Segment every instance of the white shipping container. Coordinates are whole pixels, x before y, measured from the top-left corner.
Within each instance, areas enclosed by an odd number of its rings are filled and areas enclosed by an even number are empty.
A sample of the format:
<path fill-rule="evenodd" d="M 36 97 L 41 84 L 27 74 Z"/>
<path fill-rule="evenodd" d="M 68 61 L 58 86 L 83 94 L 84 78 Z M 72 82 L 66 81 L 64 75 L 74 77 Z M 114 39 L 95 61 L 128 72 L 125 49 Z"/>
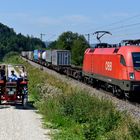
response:
<path fill-rule="evenodd" d="M 46 60 L 46 52 L 45 50 L 42 54 L 42 59 L 45 60 Z"/>
<path fill-rule="evenodd" d="M 24 58 L 25 57 L 27 56 L 27 51 L 22 51 L 21 54 Z"/>
<path fill-rule="evenodd" d="M 28 53 L 28 59 L 32 60 L 33 58 L 33 53 L 34 52 L 30 51 Z"/>
<path fill-rule="evenodd" d="M 46 61 L 47 62 L 52 63 L 52 50 L 47 50 L 43 52 L 42 55 L 42 59 Z"/>
<path fill-rule="evenodd" d="M 52 63 L 52 50 L 47 50 L 46 53 L 46 62 Z"/>
<path fill-rule="evenodd" d="M 58 65 L 67 66 L 71 64 L 71 60 L 70 62 L 71 58 L 71 54 L 69 50 L 53 50 L 52 53 L 52 64 L 57 66 Z"/>

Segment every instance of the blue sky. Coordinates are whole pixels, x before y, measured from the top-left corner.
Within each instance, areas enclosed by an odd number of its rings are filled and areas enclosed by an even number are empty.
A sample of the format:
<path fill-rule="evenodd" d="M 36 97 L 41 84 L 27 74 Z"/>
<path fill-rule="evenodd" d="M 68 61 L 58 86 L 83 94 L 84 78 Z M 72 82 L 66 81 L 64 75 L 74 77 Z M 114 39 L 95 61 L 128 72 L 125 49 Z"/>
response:
<path fill-rule="evenodd" d="M 48 41 L 52 40 L 57 39 L 60 34 L 66 31 L 78 32 L 79 34 L 83 34 L 92 33 L 97 30 L 106 30 L 111 31 L 113 35 L 104 37 L 103 40 L 105 42 L 118 42 L 123 39 L 140 38 L 140 30 L 139 32 L 140 25 L 137 23 L 140 23 L 140 0 L 22 0 L 24 1 L 18 0 L 1 0 L 0 7 L 0 22 L 14 29 L 17 33 L 21 33 L 25 35 L 32 35 L 36 37 L 40 37 L 40 33 L 47 34 L 43 38 L 43 40 L 48 40 Z M 91 37 L 91 43 L 95 42 L 95 38 Z M 125 27 L 128 26 L 130 27 Z"/>

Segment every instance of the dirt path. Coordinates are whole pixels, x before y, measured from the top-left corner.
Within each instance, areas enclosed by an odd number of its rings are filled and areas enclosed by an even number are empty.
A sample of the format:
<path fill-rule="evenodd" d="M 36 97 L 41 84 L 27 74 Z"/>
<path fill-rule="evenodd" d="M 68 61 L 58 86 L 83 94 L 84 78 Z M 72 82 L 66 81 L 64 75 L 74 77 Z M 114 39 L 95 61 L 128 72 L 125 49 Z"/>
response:
<path fill-rule="evenodd" d="M 36 113 L 36 109 L 35 111 L 34 108 L 25 109 L 27 110 L 22 109 L 22 106 L 18 105 L 17 106 L 1 105 L 0 108 L 0 140 L 50 140 L 49 134 L 49 130 L 46 130 L 42 128 L 42 124 L 40 115 Z"/>

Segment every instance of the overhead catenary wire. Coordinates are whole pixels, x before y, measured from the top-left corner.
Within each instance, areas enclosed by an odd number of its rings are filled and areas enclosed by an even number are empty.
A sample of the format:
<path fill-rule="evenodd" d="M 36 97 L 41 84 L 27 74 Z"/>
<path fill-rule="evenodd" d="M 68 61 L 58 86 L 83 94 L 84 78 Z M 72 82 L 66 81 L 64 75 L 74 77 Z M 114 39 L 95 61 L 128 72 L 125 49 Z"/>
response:
<path fill-rule="evenodd" d="M 140 17 L 140 14 L 127 18 L 123 19 L 116 22 L 111 23 L 107 25 L 105 25 L 99 28 L 102 28 L 114 25 L 122 23 L 121 24 L 123 23 L 121 22 L 128 22 L 128 20 L 131 20 L 135 18 Z"/>
<path fill-rule="evenodd" d="M 136 26 L 139 26 L 140 24 L 140 22 L 136 23 L 123 25 L 109 29 L 110 30 L 116 30 L 121 29 L 128 28 Z"/>
<path fill-rule="evenodd" d="M 122 31 L 120 29 L 132 28 L 132 27 L 136 26 L 140 26 L 140 22 L 137 23 L 129 24 L 128 24 L 117 27 L 112 28 L 108 31 L 112 31 L 110 32 L 115 31 L 119 31 L 117 30 Z M 87 33 L 89 34 L 84 34 L 89 36 L 93 34 L 94 33 Z"/>
<path fill-rule="evenodd" d="M 90 30 L 94 30 L 94 31 L 103 29 L 104 27 L 104 29 L 110 27 L 111 27 L 117 24 L 121 24 L 127 22 L 136 18 L 140 17 L 140 14 L 137 14 L 137 15 L 126 18 L 120 20 L 112 23 L 101 26 L 99 26 L 95 28 L 90 29 Z M 92 34 L 93 32 L 92 33 L 90 32 L 89 34 Z M 88 31 L 89 31 L 89 30 L 88 29 Z M 84 32 L 84 34 L 85 34 L 85 33 Z"/>
<path fill-rule="evenodd" d="M 111 39 L 112 40 L 111 38 L 113 38 L 114 41 L 113 42 L 117 39 L 118 40 L 118 38 L 120 43 L 121 40 L 128 39 L 140 39 L 139 35 L 140 37 L 140 31 L 133 31 L 135 32 L 130 31 L 132 32 L 127 32 L 120 34 L 122 33 L 118 34 L 113 34 L 113 36 L 105 36 L 103 40 L 105 39 L 106 40 L 107 38 L 108 42 L 110 40 L 112 43 Z M 93 38 L 95 38 L 94 36 Z M 108 39 L 109 37 L 109 40 Z M 119 41 L 117 41 L 117 42 L 118 42 Z"/>
<path fill-rule="evenodd" d="M 113 36 L 115 37 L 120 37 L 132 35 L 136 35 L 140 34 L 140 30 L 139 32 L 129 33 L 121 34 L 117 34 Z"/>
<path fill-rule="evenodd" d="M 127 21 L 128 23 L 128 21 L 136 18 L 140 19 L 137 17 L 140 17 L 140 15 L 137 15 L 135 16 L 123 19 L 113 23 L 107 25 L 101 26 L 101 28 L 105 27 L 109 27 L 108 28 L 104 28 L 104 30 L 109 31 L 113 33 L 113 36 L 111 37 L 115 38 L 119 38 L 123 39 L 120 37 L 125 37 L 133 35 L 137 35 L 140 34 L 140 32 L 135 32 L 137 31 L 133 32 L 132 31 L 130 32 L 131 31 L 127 29 L 129 29 L 133 30 L 134 27 L 136 27 L 140 26 L 140 22 L 135 22 L 135 24 L 133 20 L 133 23 L 129 24 L 123 24 Z M 123 34 L 124 33 L 120 34 L 114 34 L 114 32 L 118 32 L 119 31 L 120 33 L 123 29 L 125 33 Z M 122 25 L 114 27 L 113 26 L 113 25 L 117 25 L 121 23 Z M 91 35 L 94 33 L 92 32 L 93 33 L 87 33 Z M 139 38 L 138 36 L 137 38 Z"/>
<path fill-rule="evenodd" d="M 86 36 L 88 42 L 90 43 L 91 39 L 91 35 L 93 35 L 94 31 L 99 30 L 101 30 L 103 28 L 105 28 L 103 29 L 109 31 L 113 33 L 115 31 L 119 31 L 117 30 L 121 31 L 122 29 L 131 28 L 138 26 L 140 26 L 140 22 L 129 24 L 124 24 L 125 23 L 127 22 L 128 23 L 128 21 L 134 20 L 136 18 L 140 17 L 140 14 L 138 14 L 136 15 L 122 19 L 112 23 L 97 27 L 98 28 L 93 28 L 95 29 L 91 31 L 93 32 L 87 33 L 89 32 L 83 33 L 82 34 Z M 115 25 L 119 25 L 117 24 L 122 24 L 124 25 L 122 25 L 117 27 L 112 27 Z M 119 35 L 117 34 L 113 34 L 112 38 L 113 37 L 115 37 Z M 125 34 L 120 34 L 120 36 L 128 36 Z M 132 35 L 135 33 L 131 33 L 128 35 Z M 49 39 L 50 40 L 52 37 L 49 38 Z M 54 34 L 53 38 L 55 36 Z"/>

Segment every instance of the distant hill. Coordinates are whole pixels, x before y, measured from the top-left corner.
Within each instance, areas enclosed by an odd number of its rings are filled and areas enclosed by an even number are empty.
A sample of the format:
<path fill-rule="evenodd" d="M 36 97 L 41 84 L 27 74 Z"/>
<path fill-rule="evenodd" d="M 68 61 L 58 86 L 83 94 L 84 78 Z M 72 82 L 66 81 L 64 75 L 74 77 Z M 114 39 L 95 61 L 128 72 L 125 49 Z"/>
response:
<path fill-rule="evenodd" d="M 24 50 L 24 51 L 28 50 L 32 50 L 38 48 L 45 48 L 45 45 L 40 39 L 28 36 L 25 36 L 21 34 L 22 33 L 16 34 L 17 33 L 13 30 L 15 29 L 10 28 L 7 26 L 1 23 L 0 24 L 0 58 L 3 58 L 4 55 L 10 52 L 19 52 L 19 53 Z"/>

